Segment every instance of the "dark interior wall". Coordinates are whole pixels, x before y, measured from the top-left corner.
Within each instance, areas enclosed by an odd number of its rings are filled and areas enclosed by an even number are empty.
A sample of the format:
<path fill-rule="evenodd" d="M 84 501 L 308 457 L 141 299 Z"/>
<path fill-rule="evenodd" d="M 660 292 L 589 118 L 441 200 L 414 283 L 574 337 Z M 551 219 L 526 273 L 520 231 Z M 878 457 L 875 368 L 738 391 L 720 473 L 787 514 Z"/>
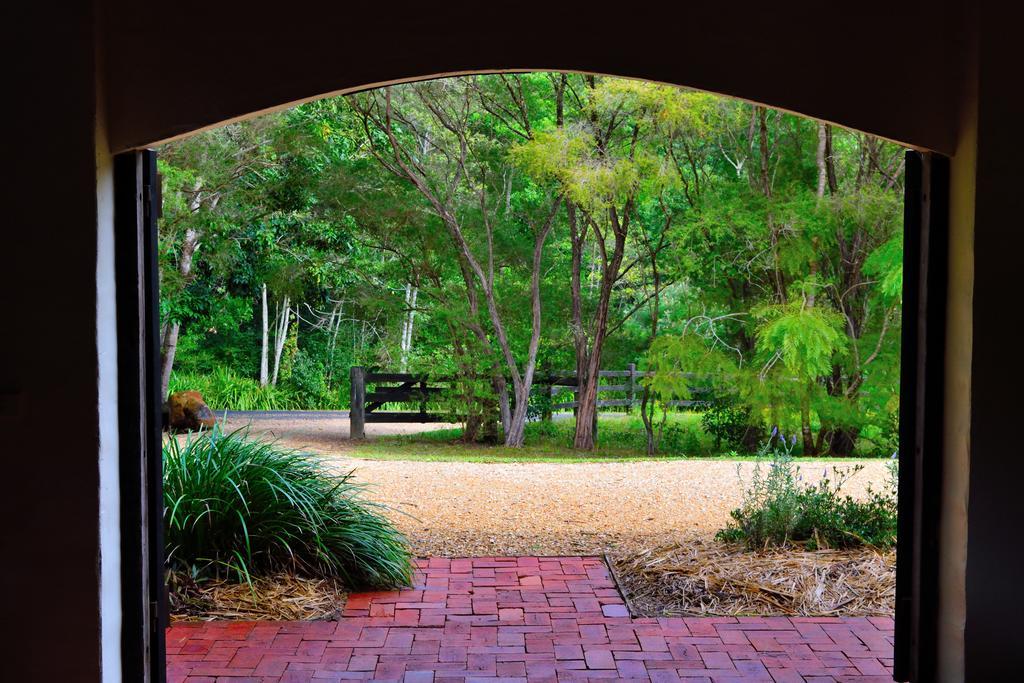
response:
<path fill-rule="evenodd" d="M 1020 335 L 1024 325 L 1024 292 L 1020 286 L 1021 256 L 1024 252 L 1024 175 L 1016 149 L 1024 116 L 1024 105 L 1016 89 L 1020 82 L 1019 22 L 992 13 L 985 18 L 980 48 L 974 287 L 970 486 L 969 490 L 965 652 L 967 681 L 1019 680 L 1020 668 L 1010 668 L 1013 660 L 1019 661 L 1024 640 L 1024 597 L 1020 586 L 1024 575 L 1024 554 L 1021 543 L 1024 515 L 1020 488 L 1024 479 L 1024 458 L 1020 438 L 1020 389 L 1024 384 L 1024 364 L 1021 360 Z"/>
<path fill-rule="evenodd" d="M 781 3 L 735 2 L 630 3 L 613 10 L 577 0 L 546 4 L 542 9 L 463 0 L 429 3 L 390 3 L 384 12 L 374 3 L 314 3 L 263 11 L 252 3 L 182 1 L 165 3 L 108 0 L 105 15 L 111 143 L 116 150 L 151 143 L 249 113 L 330 92 L 384 82 L 466 70 L 554 68 L 635 76 L 735 95 L 950 154 L 955 142 L 955 102 L 959 92 L 958 47 L 962 25 L 956 0 L 870 0 L 833 4 L 802 0 Z"/>
<path fill-rule="evenodd" d="M 3 152 L 6 166 L 2 226 L 4 241 L 0 288 L 5 313 L 0 328 L 0 450 L 2 457 L 0 504 L 0 584 L 4 593 L 4 635 L 0 642 L 0 679 L 12 681 L 44 680 L 75 681 L 100 680 L 98 547 L 99 520 L 96 311 L 97 192 L 95 164 L 95 74 L 93 18 L 89 2 L 52 7 L 29 3 L 8 4 L 3 10 L 5 111 L 15 119 L 6 125 Z"/>

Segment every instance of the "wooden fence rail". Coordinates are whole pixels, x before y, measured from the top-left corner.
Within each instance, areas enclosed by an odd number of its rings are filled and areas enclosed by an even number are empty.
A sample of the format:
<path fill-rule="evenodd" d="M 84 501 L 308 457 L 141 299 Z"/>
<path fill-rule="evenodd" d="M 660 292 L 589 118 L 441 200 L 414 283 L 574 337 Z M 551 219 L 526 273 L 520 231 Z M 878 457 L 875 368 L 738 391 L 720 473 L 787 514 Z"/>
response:
<path fill-rule="evenodd" d="M 424 423 L 445 421 L 445 416 L 428 412 L 427 407 L 430 399 L 443 393 L 445 389 L 436 384 L 447 384 L 457 380 L 450 378 L 433 378 L 405 373 L 373 372 L 355 365 L 350 371 L 350 436 L 354 439 L 365 438 L 365 423 Z M 630 364 L 626 370 L 600 370 L 600 378 L 624 378 L 626 382 L 619 384 L 599 384 L 597 408 L 640 406 L 643 388 L 640 380 L 653 374 L 636 370 L 635 364 Z M 578 401 L 555 402 L 555 395 L 577 392 L 578 384 L 575 372 L 535 377 L 534 386 L 545 388 L 550 399 L 543 419 L 551 419 L 551 412 L 578 409 Z M 410 403 L 418 405 L 417 411 L 388 412 L 379 410 L 383 404 Z M 668 403 L 675 407 L 687 407 L 695 405 L 700 401 L 676 400 Z M 626 398 L 600 399 L 600 393 L 626 393 Z M 703 387 L 692 387 L 690 393 L 699 394 L 710 391 Z M 374 385 L 374 390 L 367 392 L 367 385 Z M 684 377 L 695 378 L 694 374 L 684 373 Z M 381 386 L 387 384 L 398 386 Z"/>

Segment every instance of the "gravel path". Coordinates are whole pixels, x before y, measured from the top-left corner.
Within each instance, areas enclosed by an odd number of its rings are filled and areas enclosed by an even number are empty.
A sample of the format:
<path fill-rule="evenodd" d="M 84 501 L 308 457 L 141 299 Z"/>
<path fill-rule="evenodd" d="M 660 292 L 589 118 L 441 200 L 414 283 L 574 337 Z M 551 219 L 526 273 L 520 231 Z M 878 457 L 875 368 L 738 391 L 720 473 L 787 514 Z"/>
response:
<path fill-rule="evenodd" d="M 371 497 L 407 514 L 391 514 L 420 556 L 539 555 L 599 554 L 605 551 L 622 554 L 698 536 L 708 538 L 729 521 L 729 511 L 739 503 L 742 487 L 735 462 L 693 461 L 563 464 L 559 463 L 507 464 L 357 460 L 341 457 L 329 461 L 340 470 L 355 469 L 357 478 L 373 485 Z M 860 495 L 869 481 L 880 487 L 886 476 L 883 462 L 872 462 L 846 486 L 851 495 Z M 801 465 L 807 479 L 820 479 L 825 464 Z M 749 478 L 753 463 L 742 463 L 745 478 Z"/>
<path fill-rule="evenodd" d="M 740 476 L 748 480 L 755 464 L 708 460 L 589 463 L 486 463 L 359 460 L 346 452 L 347 418 L 341 417 L 306 421 L 302 424 L 282 418 L 255 421 L 254 428 L 268 431 L 290 446 L 304 447 L 323 456 L 328 465 L 340 471 L 356 470 L 356 479 L 371 485 L 369 496 L 392 507 L 388 514 L 408 537 L 419 556 L 554 555 L 600 554 L 607 551 L 619 555 L 695 537 L 708 538 L 729 521 L 729 511 L 739 503 L 743 486 Z M 878 489 L 886 484 L 886 462 L 872 460 L 843 490 L 857 497 L 863 496 L 869 483 Z M 423 431 L 424 425 L 379 425 L 367 426 L 367 432 L 387 433 Z M 806 481 L 816 481 L 832 463 L 801 463 L 801 471 Z"/>

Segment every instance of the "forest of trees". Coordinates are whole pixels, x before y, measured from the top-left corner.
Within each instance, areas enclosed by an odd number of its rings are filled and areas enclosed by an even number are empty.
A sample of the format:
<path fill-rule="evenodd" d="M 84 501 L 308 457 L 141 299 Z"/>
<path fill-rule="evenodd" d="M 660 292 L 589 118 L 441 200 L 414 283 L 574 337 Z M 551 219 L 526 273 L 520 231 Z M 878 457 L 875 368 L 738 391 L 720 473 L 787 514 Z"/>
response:
<path fill-rule="evenodd" d="M 598 370 L 634 363 L 655 373 L 645 387 L 642 414 L 654 450 L 655 424 L 671 399 L 690 398 L 695 382 L 712 386 L 704 424 L 732 449 L 748 446 L 775 425 L 800 435 L 803 454 L 891 453 L 895 447 L 901 313 L 903 149 L 879 139 L 785 113 L 701 92 L 632 80 L 575 74 L 531 73 L 460 77 L 408 84 L 323 100 L 199 134 L 160 149 L 165 209 L 160 226 L 163 389 L 199 388 L 226 398 L 248 392 L 264 407 L 333 408 L 347 405 L 348 368 L 355 364 L 465 378 L 452 409 L 470 440 L 496 434 L 495 418 L 507 445 L 520 445 L 537 374 L 576 370 L 581 381 L 574 447 L 591 450 Z"/>

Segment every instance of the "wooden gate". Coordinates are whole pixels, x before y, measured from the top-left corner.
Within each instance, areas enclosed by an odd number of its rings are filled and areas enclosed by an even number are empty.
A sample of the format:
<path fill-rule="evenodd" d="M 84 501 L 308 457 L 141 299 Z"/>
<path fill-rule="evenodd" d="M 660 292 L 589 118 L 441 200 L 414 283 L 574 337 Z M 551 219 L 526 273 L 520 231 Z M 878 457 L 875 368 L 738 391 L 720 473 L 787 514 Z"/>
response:
<path fill-rule="evenodd" d="M 428 398 L 443 391 L 442 387 L 428 386 L 427 376 L 402 373 L 381 373 L 369 372 L 365 368 L 356 366 L 350 369 L 350 437 L 354 439 L 365 439 L 365 423 L 424 423 L 445 421 L 442 415 L 427 413 Z M 384 405 L 394 403 L 415 403 L 418 407 L 417 411 L 388 412 L 378 410 Z M 367 385 L 376 385 L 372 391 L 367 392 Z"/>

